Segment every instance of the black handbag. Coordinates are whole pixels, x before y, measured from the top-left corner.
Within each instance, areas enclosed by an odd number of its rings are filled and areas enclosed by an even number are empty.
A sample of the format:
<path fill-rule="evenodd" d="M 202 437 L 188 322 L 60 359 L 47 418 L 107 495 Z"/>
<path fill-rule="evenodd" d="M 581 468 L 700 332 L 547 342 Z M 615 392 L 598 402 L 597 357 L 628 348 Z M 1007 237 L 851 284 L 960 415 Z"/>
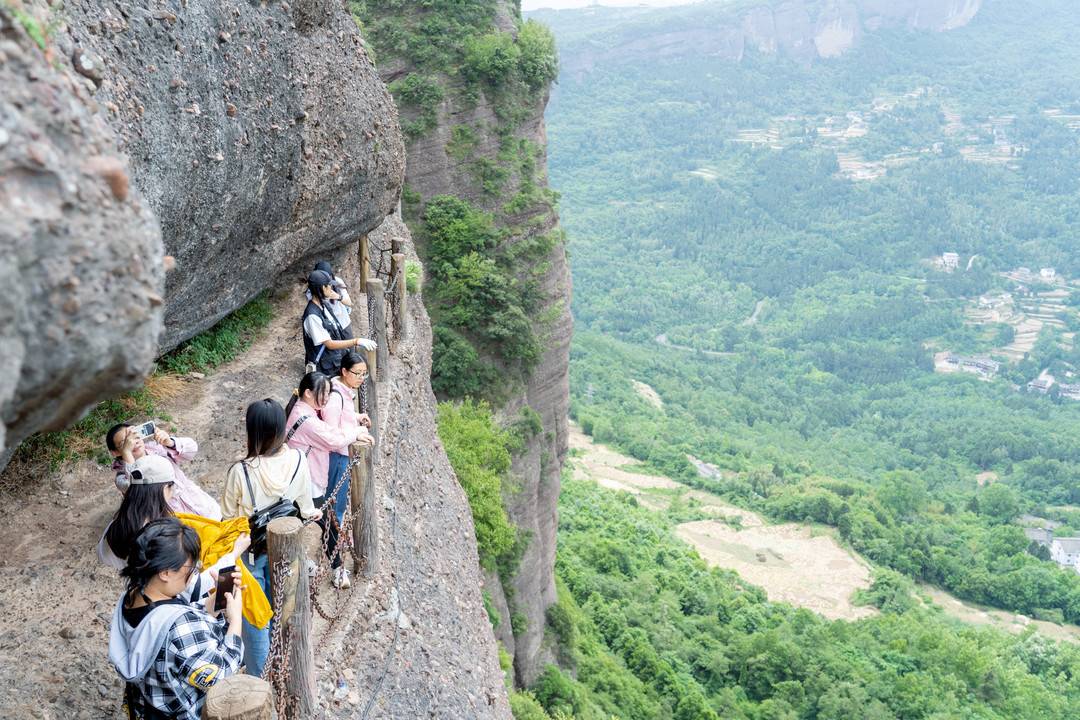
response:
<path fill-rule="evenodd" d="M 249 550 L 254 556 L 260 556 L 266 553 L 267 529 L 270 522 L 276 519 L 286 517 L 301 517 L 300 509 L 295 500 L 290 500 L 283 497 L 271 505 L 261 509 L 255 506 L 255 496 L 248 472 L 246 461 L 241 462 L 248 491 L 254 510 L 249 519 L 249 527 L 251 542 Z M 298 461 L 289 485 L 295 477 L 303 460 L 303 454 L 298 452 Z"/>

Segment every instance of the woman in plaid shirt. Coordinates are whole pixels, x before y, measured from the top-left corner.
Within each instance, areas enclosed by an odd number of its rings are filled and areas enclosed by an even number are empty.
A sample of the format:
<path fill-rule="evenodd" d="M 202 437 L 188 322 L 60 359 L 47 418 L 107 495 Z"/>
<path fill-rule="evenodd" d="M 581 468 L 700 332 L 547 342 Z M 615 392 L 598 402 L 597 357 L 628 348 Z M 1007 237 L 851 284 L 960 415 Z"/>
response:
<path fill-rule="evenodd" d="M 208 598 L 205 609 L 180 598 L 191 576 L 199 571 L 200 541 L 196 532 L 173 518 L 164 518 L 148 523 L 136 538 L 122 574 L 127 579 L 128 587 L 117 603 L 110 631 L 109 658 L 127 684 L 125 696 L 129 717 L 138 720 L 199 720 L 207 690 L 222 679 L 239 671 L 243 650 L 241 636 L 242 606 L 238 572 L 234 575 L 236 583 L 234 591 L 226 595 L 226 607 L 221 618 L 211 614 L 213 595 Z"/>

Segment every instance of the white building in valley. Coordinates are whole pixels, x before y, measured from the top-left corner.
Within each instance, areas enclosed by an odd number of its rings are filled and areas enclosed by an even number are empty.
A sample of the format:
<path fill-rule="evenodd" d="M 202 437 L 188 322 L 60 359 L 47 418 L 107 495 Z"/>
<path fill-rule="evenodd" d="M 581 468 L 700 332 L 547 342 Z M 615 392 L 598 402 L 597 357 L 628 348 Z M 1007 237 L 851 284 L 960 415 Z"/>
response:
<path fill-rule="evenodd" d="M 1080 564 L 1080 538 L 1055 538 L 1052 541 L 1050 547 L 1050 554 L 1053 561 L 1062 566 L 1077 569 Z"/>

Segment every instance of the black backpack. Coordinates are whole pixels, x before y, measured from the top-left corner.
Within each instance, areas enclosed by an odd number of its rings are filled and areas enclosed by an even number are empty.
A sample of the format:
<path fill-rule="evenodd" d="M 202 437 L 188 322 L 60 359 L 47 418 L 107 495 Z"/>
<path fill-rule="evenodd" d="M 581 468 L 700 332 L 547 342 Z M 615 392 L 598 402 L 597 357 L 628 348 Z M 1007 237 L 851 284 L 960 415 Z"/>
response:
<path fill-rule="evenodd" d="M 249 526 L 251 542 L 249 550 L 256 556 L 261 556 L 267 552 L 267 528 L 271 521 L 284 517 L 300 517 L 300 509 L 296 502 L 282 497 L 269 506 L 261 509 L 255 505 L 255 496 L 248 472 L 246 461 L 241 461 L 249 496 L 252 500 L 253 512 L 249 519 Z M 294 480 L 305 455 L 298 450 L 298 460 L 289 484 Z M 301 424 L 306 416 L 294 425 L 293 432 Z"/>

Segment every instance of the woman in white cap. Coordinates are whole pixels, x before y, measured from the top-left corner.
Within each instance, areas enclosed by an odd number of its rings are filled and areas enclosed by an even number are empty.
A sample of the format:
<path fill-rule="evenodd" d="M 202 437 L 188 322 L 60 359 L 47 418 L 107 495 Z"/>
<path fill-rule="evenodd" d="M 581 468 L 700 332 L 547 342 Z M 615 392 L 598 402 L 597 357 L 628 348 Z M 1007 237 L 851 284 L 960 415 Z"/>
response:
<path fill-rule="evenodd" d="M 157 455 L 145 455 L 129 466 L 130 483 L 120 507 L 107 527 L 98 544 L 97 551 L 100 562 L 120 570 L 125 567 L 134 539 L 148 523 L 161 518 L 175 517 L 169 503 L 174 486 L 173 465 L 168 459 Z M 233 549 L 214 562 L 214 568 L 233 565 L 248 547 L 251 539 L 245 533 L 234 543 Z M 208 567 L 197 579 L 193 579 L 190 589 L 196 598 L 204 594 L 213 586 Z"/>

